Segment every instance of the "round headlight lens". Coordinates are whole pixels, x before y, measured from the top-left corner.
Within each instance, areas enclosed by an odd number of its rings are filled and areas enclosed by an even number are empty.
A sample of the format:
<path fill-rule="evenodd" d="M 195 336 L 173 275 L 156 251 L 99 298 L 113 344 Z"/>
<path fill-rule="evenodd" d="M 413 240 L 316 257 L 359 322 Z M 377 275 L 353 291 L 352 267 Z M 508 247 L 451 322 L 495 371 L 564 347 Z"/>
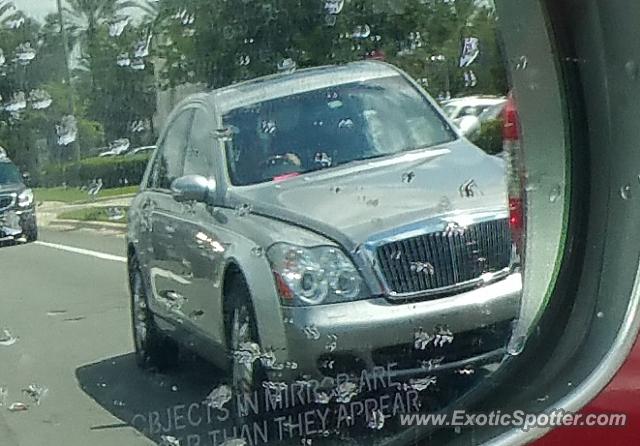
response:
<path fill-rule="evenodd" d="M 34 195 L 32 190 L 30 189 L 26 189 L 18 195 L 18 206 L 21 207 L 27 207 L 31 205 L 33 203 L 34 199 Z"/>
<path fill-rule="evenodd" d="M 315 305 L 327 302 L 340 302 L 356 298 L 361 293 L 362 285 L 362 280 L 359 273 L 351 261 L 339 248 L 331 247 L 322 247 L 306 248 L 280 243 L 271 247 L 268 251 L 268 256 L 274 273 L 283 280 L 290 291 L 286 300 L 290 300 L 290 293 L 298 299 L 298 303 L 305 305 Z"/>

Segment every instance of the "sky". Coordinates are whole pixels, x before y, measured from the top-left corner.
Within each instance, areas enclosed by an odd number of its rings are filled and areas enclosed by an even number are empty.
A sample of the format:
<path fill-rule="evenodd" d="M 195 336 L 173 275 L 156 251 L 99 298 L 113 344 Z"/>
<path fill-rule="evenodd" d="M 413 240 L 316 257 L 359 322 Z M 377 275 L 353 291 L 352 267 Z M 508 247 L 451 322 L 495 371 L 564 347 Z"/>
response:
<path fill-rule="evenodd" d="M 17 8 L 24 11 L 30 16 L 34 17 L 40 21 L 44 21 L 44 17 L 48 14 L 56 11 L 56 0 L 12 0 Z"/>

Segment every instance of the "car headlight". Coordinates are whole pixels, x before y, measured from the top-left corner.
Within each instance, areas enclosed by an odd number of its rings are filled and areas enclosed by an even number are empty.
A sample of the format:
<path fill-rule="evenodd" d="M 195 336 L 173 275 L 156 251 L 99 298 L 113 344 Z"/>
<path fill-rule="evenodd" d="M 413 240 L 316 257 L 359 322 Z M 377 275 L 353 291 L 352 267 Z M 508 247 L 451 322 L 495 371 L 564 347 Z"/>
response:
<path fill-rule="evenodd" d="M 31 205 L 34 201 L 34 195 L 32 189 L 26 189 L 18 195 L 18 206 L 21 207 L 27 207 Z"/>
<path fill-rule="evenodd" d="M 352 301 L 363 298 L 363 281 L 357 269 L 348 257 L 338 247 L 324 246 L 309 248 L 283 243 L 277 243 L 267 250 L 267 256 L 271 265 L 282 302 L 286 305 L 314 305 Z"/>

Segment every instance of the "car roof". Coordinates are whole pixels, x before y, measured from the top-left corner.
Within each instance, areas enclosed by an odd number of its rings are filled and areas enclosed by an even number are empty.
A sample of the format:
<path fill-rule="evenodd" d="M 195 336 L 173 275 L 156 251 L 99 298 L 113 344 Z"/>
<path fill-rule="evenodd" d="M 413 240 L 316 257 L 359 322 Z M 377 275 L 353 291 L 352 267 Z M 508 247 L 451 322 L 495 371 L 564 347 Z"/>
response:
<path fill-rule="evenodd" d="M 342 65 L 332 65 L 299 70 L 292 73 L 282 73 L 263 77 L 217 89 L 207 94 L 210 98 L 223 113 L 238 108 L 261 102 L 347 83 L 358 82 L 401 75 L 400 71 L 391 65 L 383 62 L 375 61 L 361 61 Z"/>

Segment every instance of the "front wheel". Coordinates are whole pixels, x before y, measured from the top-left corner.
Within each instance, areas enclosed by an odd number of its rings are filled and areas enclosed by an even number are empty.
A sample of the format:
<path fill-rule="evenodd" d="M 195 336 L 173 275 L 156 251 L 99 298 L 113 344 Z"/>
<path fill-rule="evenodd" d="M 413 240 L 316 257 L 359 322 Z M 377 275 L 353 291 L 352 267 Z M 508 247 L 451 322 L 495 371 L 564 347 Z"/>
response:
<path fill-rule="evenodd" d="M 148 298 L 142 274 L 136 259 L 130 263 L 130 284 L 132 324 L 135 356 L 138 366 L 145 369 L 154 368 L 164 370 L 176 364 L 179 356 L 179 350 L 176 343 L 161 333 L 156 326 L 151 312 L 148 307 Z"/>
<path fill-rule="evenodd" d="M 230 307 L 229 330 L 229 343 L 231 366 L 231 378 L 233 391 L 236 396 L 233 401 L 238 401 L 250 398 L 253 393 L 261 390 L 262 383 L 266 380 L 266 374 L 261 358 L 263 354 L 260 344 L 255 315 L 245 281 L 237 278 L 232 284 L 230 293 L 227 297 L 231 303 Z M 256 417 L 260 413 L 243 413 L 242 407 L 235 407 L 234 412 L 236 423 L 244 423 Z M 259 396 L 258 401 L 263 401 Z"/>

